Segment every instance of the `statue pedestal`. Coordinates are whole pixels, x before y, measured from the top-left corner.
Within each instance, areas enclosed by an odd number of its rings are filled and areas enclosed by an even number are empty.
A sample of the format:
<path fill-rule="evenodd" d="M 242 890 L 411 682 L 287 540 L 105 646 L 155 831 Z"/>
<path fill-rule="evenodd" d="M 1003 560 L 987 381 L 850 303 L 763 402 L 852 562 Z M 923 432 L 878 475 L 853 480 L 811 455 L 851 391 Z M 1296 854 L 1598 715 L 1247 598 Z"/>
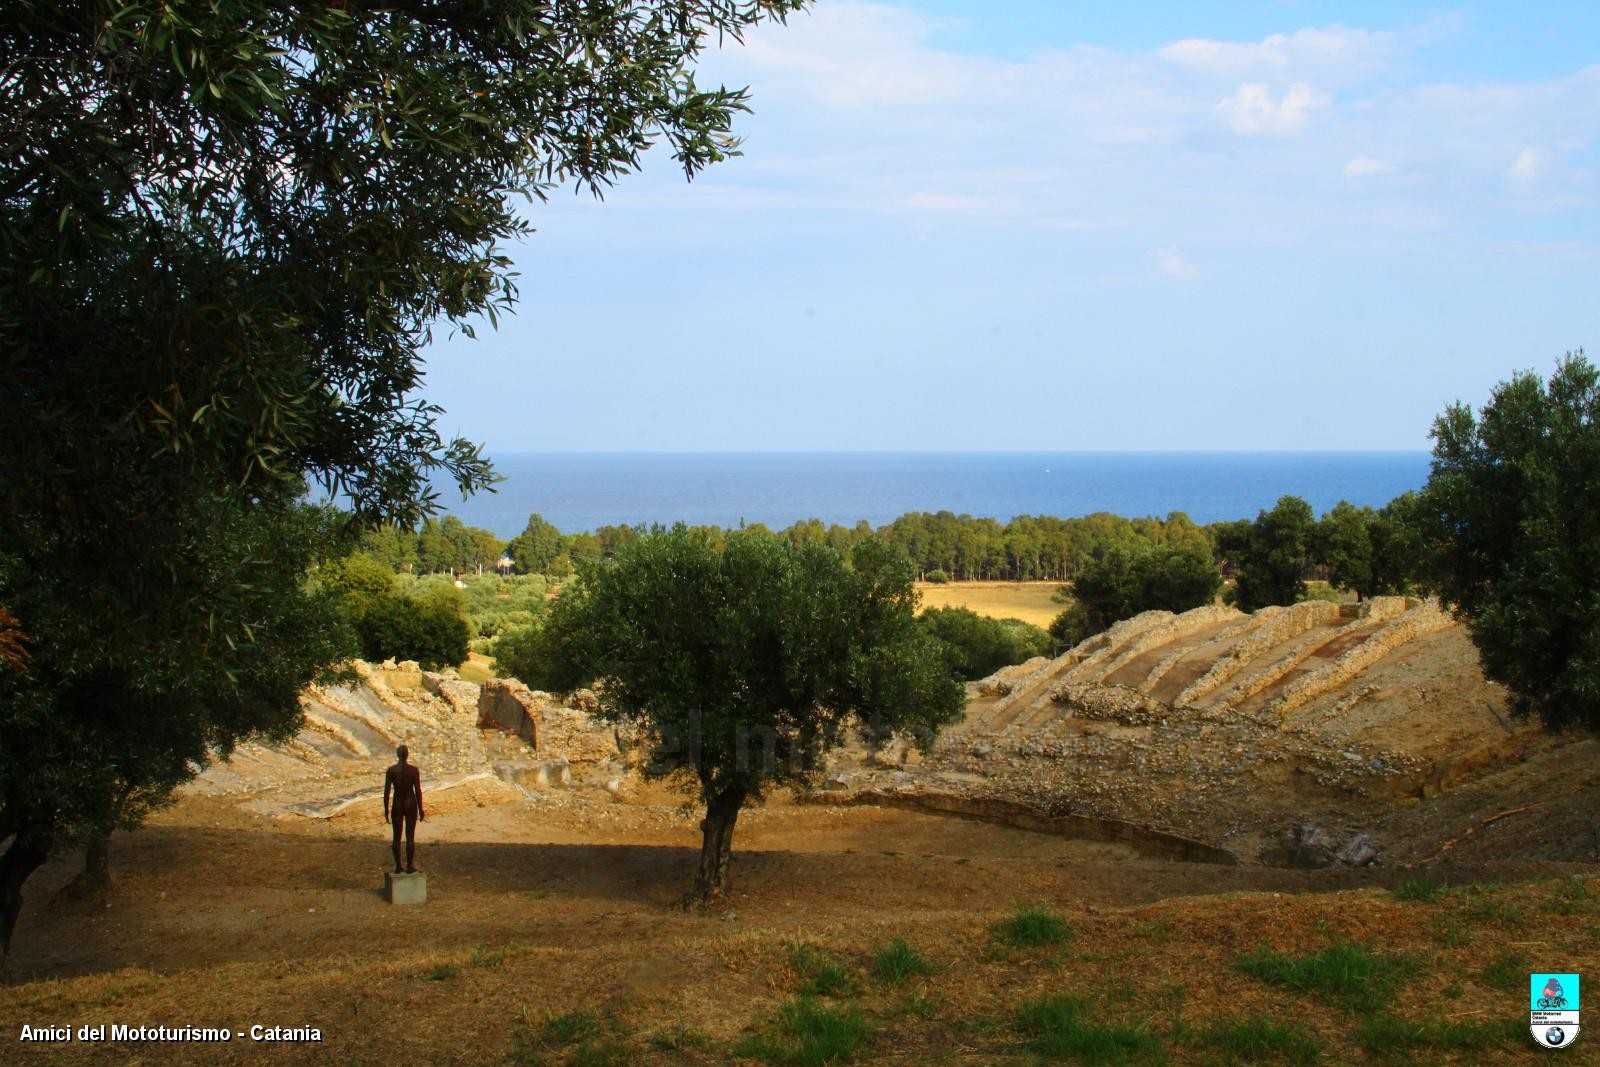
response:
<path fill-rule="evenodd" d="M 421 873 L 402 873 L 384 872 L 384 895 L 391 904 L 420 904 L 426 902 L 427 890 L 426 876 Z"/>

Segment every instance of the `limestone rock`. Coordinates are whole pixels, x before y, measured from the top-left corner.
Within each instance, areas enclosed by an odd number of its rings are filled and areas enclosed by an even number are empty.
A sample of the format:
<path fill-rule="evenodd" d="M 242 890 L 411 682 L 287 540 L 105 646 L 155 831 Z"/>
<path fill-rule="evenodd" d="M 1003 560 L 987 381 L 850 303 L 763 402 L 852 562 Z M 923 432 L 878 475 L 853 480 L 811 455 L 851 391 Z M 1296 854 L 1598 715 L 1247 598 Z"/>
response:
<path fill-rule="evenodd" d="M 1302 869 L 1315 869 L 1329 867 L 1335 858 L 1332 839 L 1325 829 L 1315 824 L 1303 823 L 1295 826 L 1289 836 L 1288 846 L 1291 866 Z"/>
<path fill-rule="evenodd" d="M 1364 833 L 1357 833 L 1349 839 L 1339 851 L 1336 858 L 1342 864 L 1350 866 L 1365 866 L 1376 862 L 1378 855 L 1377 850 L 1370 836 Z"/>
<path fill-rule="evenodd" d="M 490 680 L 481 687 L 477 707 L 479 725 L 489 727 L 497 727 L 522 738 L 537 750 L 542 749 L 541 727 L 543 712 L 533 693 L 526 685 L 514 679 Z"/>
<path fill-rule="evenodd" d="M 582 711 L 570 708 L 544 708 L 541 748 L 576 763 L 602 762 L 618 758 L 621 754 L 615 735 L 611 729 Z"/>
<path fill-rule="evenodd" d="M 541 763 L 538 767 L 535 778 L 537 785 L 548 788 L 570 788 L 573 781 L 569 762 L 564 756 Z"/>
<path fill-rule="evenodd" d="M 886 768 L 899 768 L 904 766 L 906 762 L 906 757 L 909 747 L 906 741 L 900 738 L 893 738 L 870 754 L 867 761 L 870 765 Z"/>

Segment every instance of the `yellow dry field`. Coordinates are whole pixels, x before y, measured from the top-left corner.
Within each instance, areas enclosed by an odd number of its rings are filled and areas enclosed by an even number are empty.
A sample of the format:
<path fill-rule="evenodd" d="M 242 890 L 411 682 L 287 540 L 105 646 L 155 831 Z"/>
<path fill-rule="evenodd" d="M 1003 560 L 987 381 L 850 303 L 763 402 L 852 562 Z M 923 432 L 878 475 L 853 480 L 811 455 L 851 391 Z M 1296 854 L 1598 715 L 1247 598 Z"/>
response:
<path fill-rule="evenodd" d="M 916 584 L 922 608 L 964 607 L 978 614 L 995 618 L 1015 618 L 1045 628 L 1066 606 L 1051 599 L 1062 586 L 1060 582 L 967 581 L 937 584 L 921 582 Z"/>

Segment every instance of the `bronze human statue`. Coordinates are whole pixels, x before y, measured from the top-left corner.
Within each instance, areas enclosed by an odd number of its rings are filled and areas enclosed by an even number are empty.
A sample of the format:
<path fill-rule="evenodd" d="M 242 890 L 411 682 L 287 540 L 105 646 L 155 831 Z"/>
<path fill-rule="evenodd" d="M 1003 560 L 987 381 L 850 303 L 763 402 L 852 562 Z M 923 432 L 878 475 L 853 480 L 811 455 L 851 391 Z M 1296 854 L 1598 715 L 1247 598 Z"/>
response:
<path fill-rule="evenodd" d="M 408 763 L 408 748 L 402 744 L 397 750 L 398 762 L 386 770 L 384 792 L 384 818 L 392 824 L 393 833 L 392 848 L 396 873 L 414 873 L 415 831 L 418 820 L 425 821 L 419 769 Z M 402 869 L 400 848 L 402 827 L 406 837 L 406 863 Z M 391 791 L 394 800 L 391 806 Z"/>

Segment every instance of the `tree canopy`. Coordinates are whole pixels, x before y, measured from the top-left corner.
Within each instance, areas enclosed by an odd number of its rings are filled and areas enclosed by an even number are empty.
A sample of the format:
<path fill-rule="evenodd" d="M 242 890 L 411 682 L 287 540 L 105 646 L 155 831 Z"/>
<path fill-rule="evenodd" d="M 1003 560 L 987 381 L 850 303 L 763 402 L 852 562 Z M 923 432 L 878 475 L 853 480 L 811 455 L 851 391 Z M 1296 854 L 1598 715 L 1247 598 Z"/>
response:
<path fill-rule="evenodd" d="M 1507 686 L 1513 711 L 1537 715 L 1550 727 L 1577 725 L 1600 731 L 1600 506 L 1600 374 L 1581 352 L 1567 354 L 1547 381 L 1528 371 L 1498 385 L 1478 415 L 1467 404 L 1453 404 L 1434 421 L 1432 474 L 1417 506 L 1427 523 L 1429 583 L 1463 615 L 1488 677 Z"/>
<path fill-rule="evenodd" d="M 1081 565 L 1072 589 L 1090 632 L 1098 632 L 1118 621 L 1149 610 L 1184 611 L 1212 603 L 1223 581 L 1209 551 L 1193 545 L 1175 548 L 1153 546 L 1130 549 L 1112 545 Z"/>
<path fill-rule="evenodd" d="M 635 729 L 650 753 L 646 774 L 675 779 L 707 806 L 695 896 L 705 901 L 725 891 L 735 820 L 746 799 L 759 797 L 772 785 L 807 783 L 821 767 L 825 754 L 857 729 L 874 743 L 899 733 L 922 745 L 961 713 L 964 691 L 951 677 L 940 646 L 916 625 L 910 563 L 883 544 L 863 542 L 848 562 L 823 544 L 791 545 L 762 532 L 731 533 L 721 548 L 682 526 L 624 547 L 611 564 L 587 565 L 559 596 L 526 659 L 501 666 L 540 687 L 564 690 L 595 683 L 603 718 Z"/>
<path fill-rule="evenodd" d="M 1237 583 L 1233 591 L 1235 602 L 1243 610 L 1252 611 L 1265 606 L 1292 604 L 1304 598 L 1306 591 L 1304 577 L 1311 558 L 1315 520 L 1310 504 L 1298 497 L 1287 495 L 1280 498 L 1271 510 L 1262 510 L 1247 531 L 1234 527 L 1225 548 L 1234 564 Z"/>
<path fill-rule="evenodd" d="M 517 195 L 535 201 L 562 184 L 601 192 L 661 142 L 689 175 L 737 150 L 730 122 L 746 105 L 742 91 L 697 86 L 692 64 L 708 40 L 799 8 L 800 0 L 620 0 L 602 5 L 510 0 L 355 0 L 305 4 L 266 0 L 20 0 L 0 7 L 0 378 L 7 382 L 7 415 L 0 428 L 0 594 L 28 658 L 6 657 L 0 753 L 0 839 L 15 835 L 0 863 L 0 913 L 15 918 L 22 884 L 59 830 L 100 818 L 84 806 L 117 771 L 119 734 L 98 729 L 94 702 L 70 694 L 98 691 L 101 707 L 122 707 L 172 767 L 189 767 L 200 742 L 224 749 L 240 728 L 278 733 L 296 723 L 295 701 L 284 697 L 343 651 L 304 633 L 304 576 L 326 549 L 295 517 L 308 480 L 348 503 L 357 524 L 386 518 L 411 527 L 435 506 L 434 477 L 481 489 L 493 476 L 476 446 L 438 431 L 438 409 L 421 396 L 421 350 L 437 327 L 469 332 L 511 308 L 516 292 L 506 245 L 531 231 Z"/>
<path fill-rule="evenodd" d="M 918 626 L 942 642 L 952 675 L 963 681 L 981 679 L 1008 665 L 1016 664 L 1051 651 L 1051 635 L 1041 628 L 1016 619 L 998 619 L 984 616 L 964 607 L 929 608 L 918 616 Z"/>

